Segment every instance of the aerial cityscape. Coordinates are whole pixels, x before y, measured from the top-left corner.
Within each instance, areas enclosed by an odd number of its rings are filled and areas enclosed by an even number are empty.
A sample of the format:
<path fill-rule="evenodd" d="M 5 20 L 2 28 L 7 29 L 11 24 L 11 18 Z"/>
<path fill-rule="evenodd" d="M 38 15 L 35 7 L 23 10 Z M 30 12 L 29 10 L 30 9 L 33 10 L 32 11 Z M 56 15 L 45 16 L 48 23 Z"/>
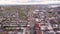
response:
<path fill-rule="evenodd" d="M 5 5 L 2 6 L 1 4 L 0 9 L 0 34 L 60 34 L 60 5 L 7 5 L 3 6 Z"/>

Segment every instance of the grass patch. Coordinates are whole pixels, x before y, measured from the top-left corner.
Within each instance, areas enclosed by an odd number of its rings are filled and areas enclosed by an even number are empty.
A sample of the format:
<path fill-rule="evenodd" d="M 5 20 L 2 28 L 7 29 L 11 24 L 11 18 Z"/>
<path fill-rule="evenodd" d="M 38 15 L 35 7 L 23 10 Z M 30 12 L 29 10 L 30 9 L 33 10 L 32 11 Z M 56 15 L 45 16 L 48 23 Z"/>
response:
<path fill-rule="evenodd" d="M 3 16 L 3 13 L 0 13 L 0 16 Z"/>
<path fill-rule="evenodd" d="M 19 12 L 19 17 L 21 17 L 25 20 L 27 20 L 28 17 L 27 16 L 24 12 L 26 10 L 20 9 Z"/>

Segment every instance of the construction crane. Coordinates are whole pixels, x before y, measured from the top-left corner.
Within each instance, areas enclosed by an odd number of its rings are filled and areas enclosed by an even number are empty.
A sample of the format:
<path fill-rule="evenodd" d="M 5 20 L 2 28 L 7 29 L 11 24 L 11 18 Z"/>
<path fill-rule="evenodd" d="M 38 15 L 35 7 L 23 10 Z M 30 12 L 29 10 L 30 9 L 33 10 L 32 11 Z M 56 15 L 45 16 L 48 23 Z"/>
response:
<path fill-rule="evenodd" d="M 36 19 L 36 23 L 35 23 L 35 32 L 36 32 L 36 34 L 44 34 L 44 33 L 46 30 L 49 30 L 50 31 L 52 29 L 53 32 L 53 30 L 52 27 L 48 19 L 50 18 L 48 17 L 47 12 L 44 12 L 44 11 L 41 12 L 41 11 L 38 11 L 39 14 L 36 15 L 41 16 Z M 41 23 L 43 23 L 41 24 Z M 39 23 L 40 22 L 40 23 Z M 44 25 L 43 24 L 44 24 Z M 40 26 L 41 25 L 41 26 Z"/>
<path fill-rule="evenodd" d="M 38 22 L 34 24 L 36 25 L 33 27 L 35 27 L 35 31 L 36 33 L 34 34 L 42 34 L 41 30 L 40 32 L 41 29 L 39 28 L 41 28 L 39 23 Z"/>

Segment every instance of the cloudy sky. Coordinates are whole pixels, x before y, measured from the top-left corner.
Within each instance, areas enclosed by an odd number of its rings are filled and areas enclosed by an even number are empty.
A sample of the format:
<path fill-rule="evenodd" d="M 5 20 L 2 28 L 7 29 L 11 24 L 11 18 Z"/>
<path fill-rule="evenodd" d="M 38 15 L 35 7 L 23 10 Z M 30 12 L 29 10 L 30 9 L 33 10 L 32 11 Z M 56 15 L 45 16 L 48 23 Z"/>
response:
<path fill-rule="evenodd" d="M 60 1 L 56 0 L 0 0 L 0 5 L 4 5 L 13 4 L 11 5 L 18 4 L 16 5 L 25 4 L 60 4 Z"/>

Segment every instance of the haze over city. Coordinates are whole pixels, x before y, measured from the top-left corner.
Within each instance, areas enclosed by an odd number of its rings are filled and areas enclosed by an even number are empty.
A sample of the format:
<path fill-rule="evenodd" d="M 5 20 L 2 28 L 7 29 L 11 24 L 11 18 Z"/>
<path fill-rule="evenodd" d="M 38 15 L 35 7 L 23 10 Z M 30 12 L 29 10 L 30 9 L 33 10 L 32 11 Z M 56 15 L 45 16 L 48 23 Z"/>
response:
<path fill-rule="evenodd" d="M 0 5 L 26 5 L 33 4 L 31 5 L 36 4 L 60 4 L 60 1 L 58 0 L 0 0 Z"/>

